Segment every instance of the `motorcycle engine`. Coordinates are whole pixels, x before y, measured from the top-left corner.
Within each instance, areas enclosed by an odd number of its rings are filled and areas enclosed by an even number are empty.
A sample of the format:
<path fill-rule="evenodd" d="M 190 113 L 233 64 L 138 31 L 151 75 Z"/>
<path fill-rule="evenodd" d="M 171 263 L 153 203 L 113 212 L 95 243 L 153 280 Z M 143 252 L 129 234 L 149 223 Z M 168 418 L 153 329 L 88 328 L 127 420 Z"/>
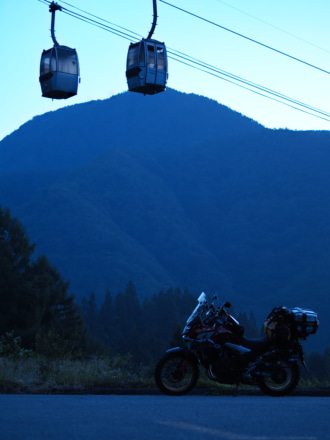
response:
<path fill-rule="evenodd" d="M 208 375 L 210 379 L 226 384 L 234 384 L 238 383 L 242 372 L 242 366 L 240 362 L 238 357 L 231 354 L 223 350 L 219 352 L 217 358 L 209 366 L 208 371 Z"/>

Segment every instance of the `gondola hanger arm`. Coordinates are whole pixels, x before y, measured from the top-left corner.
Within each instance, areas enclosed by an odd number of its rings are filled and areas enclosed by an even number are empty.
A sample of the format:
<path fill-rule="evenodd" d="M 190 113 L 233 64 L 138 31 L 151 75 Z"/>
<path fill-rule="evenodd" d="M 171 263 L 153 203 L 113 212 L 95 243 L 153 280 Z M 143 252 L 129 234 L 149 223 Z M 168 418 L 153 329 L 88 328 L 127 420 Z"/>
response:
<path fill-rule="evenodd" d="M 151 39 L 154 32 L 155 28 L 157 24 L 157 5 L 156 0 L 153 0 L 153 21 L 152 26 L 149 32 L 147 39 Z"/>
<path fill-rule="evenodd" d="M 58 46 L 59 44 L 56 39 L 55 34 L 55 12 L 58 10 L 62 10 L 61 6 L 54 2 L 52 2 L 49 7 L 49 13 L 50 11 L 52 15 L 51 20 L 51 36 L 55 46 Z"/>

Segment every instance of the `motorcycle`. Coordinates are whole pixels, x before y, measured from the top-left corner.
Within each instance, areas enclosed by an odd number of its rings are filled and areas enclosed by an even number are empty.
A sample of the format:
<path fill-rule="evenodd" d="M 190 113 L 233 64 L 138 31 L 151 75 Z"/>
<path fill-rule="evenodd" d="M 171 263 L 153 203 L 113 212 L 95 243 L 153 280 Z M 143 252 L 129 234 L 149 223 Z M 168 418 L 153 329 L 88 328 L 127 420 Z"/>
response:
<path fill-rule="evenodd" d="M 319 323 L 317 314 L 313 311 L 296 307 L 292 308 L 282 307 L 274 308 L 264 322 L 264 336 L 256 339 L 249 339 L 244 336 L 244 329 L 239 323 L 226 309 L 231 308 L 231 303 L 227 302 L 220 306 L 215 306 L 216 296 L 209 302 L 204 292 L 198 297 L 198 304 L 188 319 L 182 333 L 182 337 L 187 347 L 177 347 L 169 349 L 156 365 L 154 375 L 156 384 L 163 393 L 170 395 L 184 395 L 194 388 L 198 380 L 201 366 L 205 369 L 207 376 L 213 381 L 223 384 L 244 384 L 256 386 L 266 394 L 272 396 L 283 396 L 292 392 L 296 387 L 300 378 L 299 360 L 306 369 L 301 341 L 317 331 Z"/>

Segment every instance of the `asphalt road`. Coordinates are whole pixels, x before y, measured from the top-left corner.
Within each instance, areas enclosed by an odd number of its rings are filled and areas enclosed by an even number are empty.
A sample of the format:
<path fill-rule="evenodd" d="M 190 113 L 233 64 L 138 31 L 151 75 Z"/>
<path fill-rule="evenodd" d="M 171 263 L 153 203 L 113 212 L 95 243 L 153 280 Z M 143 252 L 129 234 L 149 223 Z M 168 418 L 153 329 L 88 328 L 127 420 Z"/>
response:
<path fill-rule="evenodd" d="M 111 440 L 155 440 L 159 439 L 192 440 L 322 440 L 330 439 L 330 397 L 313 397 L 291 396 L 280 398 L 274 398 L 266 396 L 206 396 L 190 395 L 179 397 L 174 397 L 159 395 L 64 395 L 0 395 L 0 440 Z"/>

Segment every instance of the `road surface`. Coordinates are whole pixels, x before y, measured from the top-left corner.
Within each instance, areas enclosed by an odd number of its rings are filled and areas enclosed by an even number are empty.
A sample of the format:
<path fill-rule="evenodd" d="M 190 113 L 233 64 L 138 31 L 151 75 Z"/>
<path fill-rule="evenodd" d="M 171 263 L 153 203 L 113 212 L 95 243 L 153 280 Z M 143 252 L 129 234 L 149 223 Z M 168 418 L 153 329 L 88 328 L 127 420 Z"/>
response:
<path fill-rule="evenodd" d="M 0 395 L 0 440 L 7 440 L 136 440 L 217 440 L 326 440 L 330 438 L 330 397 L 313 397 L 291 396 L 279 398 L 264 396 L 210 396 L 190 395 L 179 397 L 174 397 L 159 395 L 24 395 Z"/>

